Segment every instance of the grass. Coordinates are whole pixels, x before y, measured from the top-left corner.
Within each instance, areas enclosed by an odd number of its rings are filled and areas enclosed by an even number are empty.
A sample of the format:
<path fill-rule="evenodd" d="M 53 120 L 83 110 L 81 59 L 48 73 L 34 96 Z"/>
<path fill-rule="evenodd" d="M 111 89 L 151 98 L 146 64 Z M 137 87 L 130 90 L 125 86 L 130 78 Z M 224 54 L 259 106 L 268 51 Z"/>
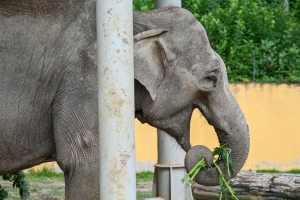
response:
<path fill-rule="evenodd" d="M 61 186 L 45 185 L 34 185 L 32 186 L 31 187 L 31 191 L 34 192 L 38 192 L 42 190 L 43 189 L 47 190 L 51 190 L 53 192 L 50 192 L 54 195 L 64 195 L 64 192 L 65 186 Z"/>
<path fill-rule="evenodd" d="M 59 183 L 64 181 L 64 177 L 63 173 L 60 173 L 54 172 L 46 168 L 41 169 L 43 170 L 37 171 L 30 171 L 30 172 L 26 174 L 26 179 L 28 183 L 29 181 L 30 187 L 30 194 L 31 194 L 28 200 L 40 199 L 42 197 L 47 197 L 54 196 L 63 197 L 65 194 L 65 186 L 61 184 L 56 186 L 56 182 Z M 19 190 L 20 189 L 14 188 L 12 187 L 12 183 L 8 181 L 2 181 L 2 183 L 1 184 L 5 189 L 8 193 L 8 199 L 15 200 L 20 199 Z M 2 176 L 1 179 L 2 180 Z"/>
<path fill-rule="evenodd" d="M 30 191 L 31 195 L 28 200 L 32 200 L 37 198 L 36 195 L 38 195 L 38 198 L 43 197 L 51 197 L 49 196 L 63 197 L 65 193 L 65 187 L 60 185 L 50 184 L 56 181 L 59 182 L 64 182 L 64 174 L 52 171 L 47 168 L 43 168 L 42 170 L 36 171 L 29 171 L 26 175 L 26 179 L 30 185 Z M 3 180 L 2 185 L 8 193 L 8 198 L 12 200 L 19 200 L 20 198 L 18 189 L 12 187 L 12 183 Z M 144 172 L 136 173 L 136 179 L 137 183 L 140 182 L 152 182 L 155 173 L 148 171 Z M 137 191 L 137 197 L 143 198 L 147 198 L 151 197 L 151 192 L 147 192 Z"/>
<path fill-rule="evenodd" d="M 300 174 L 300 169 L 292 169 L 288 171 L 281 171 L 274 168 L 272 169 L 262 169 L 256 170 L 256 172 L 261 173 L 283 173 L 296 174 Z"/>
<path fill-rule="evenodd" d="M 42 170 L 38 171 L 34 171 L 27 174 L 27 179 L 29 183 L 34 181 L 36 182 L 47 183 L 51 182 L 55 179 L 59 181 L 63 181 L 64 180 L 64 176 L 62 172 L 60 173 L 54 172 L 50 170 L 47 168 L 43 168 Z M 64 187 L 60 186 L 39 186 L 35 185 L 31 187 L 31 191 L 33 192 L 37 192 L 43 190 L 41 189 L 47 190 L 51 190 L 51 195 L 60 196 L 64 196 Z M 148 181 L 152 181 L 154 176 L 154 172 L 147 171 L 145 172 L 136 173 L 136 183 L 144 181 L 146 182 Z M 151 192 L 145 192 L 137 191 L 137 197 L 146 198 L 152 197 L 151 196 Z"/>
<path fill-rule="evenodd" d="M 282 173 L 282 172 L 276 169 L 260 169 L 255 171 L 258 173 Z"/>
<path fill-rule="evenodd" d="M 147 198 L 151 197 L 151 192 L 143 192 L 137 191 L 136 196 L 139 197 L 143 198 Z"/>
<path fill-rule="evenodd" d="M 32 181 L 44 182 L 46 183 L 54 179 L 60 181 L 64 181 L 64 174 L 61 172 L 58 173 L 48 169 L 49 168 L 44 168 L 41 170 L 35 171 L 31 171 L 28 173 L 27 173 L 26 177 L 29 182 Z"/>
<path fill-rule="evenodd" d="M 295 174 L 300 174 L 300 169 L 293 169 L 289 171 L 286 173 Z"/>
<path fill-rule="evenodd" d="M 49 196 L 59 196 L 64 197 L 64 192 L 65 186 L 56 186 L 49 184 L 55 181 L 64 181 L 64 177 L 63 173 L 54 172 L 46 168 L 41 169 L 43 170 L 37 171 L 32 171 L 26 174 L 26 178 L 29 183 L 32 183 L 30 188 L 32 196 L 43 191 L 46 193 L 42 195 L 46 197 Z M 144 172 L 136 173 L 136 183 L 143 182 L 148 182 L 153 180 L 154 174 L 155 173 L 148 171 Z M 287 171 L 282 171 L 275 169 L 263 169 L 259 170 L 255 170 L 259 173 L 283 173 L 300 174 L 300 169 L 294 169 Z M 3 185 L 8 192 L 9 196 L 8 198 L 14 200 L 19 200 L 20 198 L 18 193 L 18 189 L 14 189 L 9 185 Z M 151 197 L 151 192 L 145 192 L 137 191 L 137 197 L 143 198 L 147 198 Z M 29 200 L 35 199 L 30 197 Z M 10 182 L 5 181 L 8 183 Z"/>
<path fill-rule="evenodd" d="M 154 173 L 149 171 L 145 171 L 147 172 L 142 172 L 136 173 L 136 182 L 147 181 L 152 181 L 154 176 Z"/>
<path fill-rule="evenodd" d="M 43 184 L 39 185 L 33 185 L 30 187 L 30 191 L 31 195 L 28 199 L 29 200 L 33 200 L 37 198 L 34 198 L 35 194 L 41 193 L 41 191 L 43 191 L 43 195 L 41 196 L 46 197 L 54 196 L 63 197 L 65 194 L 65 187 L 63 186 L 58 186 Z M 17 188 L 13 188 L 13 187 L 9 185 L 4 185 L 5 189 L 8 193 L 8 199 L 16 200 L 20 200 L 19 191 Z"/>
<path fill-rule="evenodd" d="M 26 179 L 28 183 L 29 181 L 30 187 L 30 196 L 28 200 L 39 199 L 42 197 L 55 196 L 64 196 L 65 192 L 65 188 L 63 184 L 55 185 L 58 183 L 64 182 L 64 177 L 63 173 L 59 173 L 55 172 L 52 171 L 47 168 L 43 168 L 42 170 L 36 171 L 31 171 L 26 174 Z M 12 183 L 8 181 L 2 181 L 2 183 L 1 184 L 5 189 L 8 193 L 8 199 L 12 199 L 13 200 L 17 199 L 19 200 L 20 198 L 19 193 L 19 189 L 15 188 L 12 187 Z M 1 179 L 2 180 L 2 176 Z"/>
<path fill-rule="evenodd" d="M 8 198 L 14 200 L 18 200 L 20 199 L 19 190 L 20 189 L 14 188 L 11 186 L 5 186 L 7 185 L 3 186 L 8 193 Z"/>
<path fill-rule="evenodd" d="M 62 172 L 58 173 L 59 172 L 54 172 L 46 168 L 41 169 L 43 170 L 37 171 L 32 171 L 26 174 L 26 177 L 29 182 L 31 181 L 35 181 L 44 182 L 46 183 L 54 179 L 61 181 L 65 180 L 64 179 L 64 175 Z M 137 182 L 144 181 L 152 181 L 154 176 L 154 173 L 150 171 L 144 171 L 146 172 L 142 172 L 136 173 L 136 178 Z M 256 172 L 261 173 L 285 173 L 296 174 L 300 174 L 300 169 L 292 169 L 288 171 L 281 171 L 274 168 L 272 169 L 262 169 L 256 170 Z"/>
<path fill-rule="evenodd" d="M 137 186 L 138 186 L 140 182 L 151 182 L 153 181 L 154 173 L 149 171 L 144 171 L 146 172 L 142 172 L 136 173 L 136 180 Z M 151 192 L 138 191 L 137 189 L 136 196 L 142 198 L 147 198 L 151 197 Z M 139 187 L 141 187 L 140 185 Z"/>
<path fill-rule="evenodd" d="M 28 181 L 33 181 L 40 180 L 43 182 L 47 182 L 47 179 L 54 179 L 62 181 L 64 180 L 64 175 L 61 171 L 60 173 L 51 171 L 47 168 L 43 168 L 42 170 L 36 171 L 32 171 L 26 174 L 26 179 L 27 177 Z M 154 176 L 154 173 L 150 171 L 144 171 L 146 172 L 142 172 L 136 173 L 136 177 L 137 181 L 152 181 Z"/>

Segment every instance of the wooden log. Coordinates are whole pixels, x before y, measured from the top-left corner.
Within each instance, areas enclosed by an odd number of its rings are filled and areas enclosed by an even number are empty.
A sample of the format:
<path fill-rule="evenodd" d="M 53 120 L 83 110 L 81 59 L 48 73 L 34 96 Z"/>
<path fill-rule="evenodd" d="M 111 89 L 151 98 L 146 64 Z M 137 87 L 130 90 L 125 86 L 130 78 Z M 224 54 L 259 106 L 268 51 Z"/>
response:
<path fill-rule="evenodd" d="M 291 199 L 300 200 L 300 175 L 282 173 L 282 174 L 259 173 L 253 172 L 240 172 L 235 178 L 229 181 L 229 184 L 232 188 L 239 199 L 251 199 L 259 200 L 264 199 L 268 200 Z M 203 186 L 195 183 L 192 187 L 193 196 L 194 196 L 196 200 L 218 200 L 220 192 L 220 186 Z"/>

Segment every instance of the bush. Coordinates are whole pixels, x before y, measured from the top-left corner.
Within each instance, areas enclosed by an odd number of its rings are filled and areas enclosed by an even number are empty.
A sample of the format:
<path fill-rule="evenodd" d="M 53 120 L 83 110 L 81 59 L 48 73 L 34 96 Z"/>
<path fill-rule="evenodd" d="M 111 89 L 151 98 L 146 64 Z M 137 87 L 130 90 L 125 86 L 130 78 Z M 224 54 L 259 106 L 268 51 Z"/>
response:
<path fill-rule="evenodd" d="M 144 11 L 153 10 L 154 8 L 154 0 L 133 0 L 133 9 L 136 11 Z"/>
<path fill-rule="evenodd" d="M 209 37 L 211 45 L 220 55 L 226 64 L 228 76 L 230 82 L 247 82 L 253 80 L 253 71 L 255 76 L 255 80 L 259 82 L 300 82 L 300 26 L 297 22 L 299 14 L 298 8 L 300 4 L 299 0 L 292 2 L 288 12 L 282 1 L 260 0 L 253 1 L 243 0 L 227 0 L 229 1 L 213 0 L 204 1 L 196 0 L 185 0 L 182 5 L 196 15 L 195 16 L 203 25 L 206 29 Z M 252 69 L 255 68 L 255 73 Z"/>
<path fill-rule="evenodd" d="M 283 4 L 288 0 L 229 0 L 225 1 L 221 0 L 182 0 L 182 6 L 193 13 L 206 29 L 212 47 L 223 59 L 227 67 L 228 78 L 230 82 L 247 82 L 251 81 L 264 82 L 287 82 L 289 83 L 300 82 L 300 23 L 298 23 L 300 19 L 300 0 L 290 0 L 288 5 Z M 134 0 L 134 10 L 146 11 L 154 8 L 154 1 L 150 0 Z"/>

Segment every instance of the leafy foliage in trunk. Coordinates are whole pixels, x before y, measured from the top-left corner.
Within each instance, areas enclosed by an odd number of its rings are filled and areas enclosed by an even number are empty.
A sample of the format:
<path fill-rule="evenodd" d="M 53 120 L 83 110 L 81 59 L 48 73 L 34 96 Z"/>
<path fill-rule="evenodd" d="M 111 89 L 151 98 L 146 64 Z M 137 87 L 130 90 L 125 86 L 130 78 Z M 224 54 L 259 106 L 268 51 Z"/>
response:
<path fill-rule="evenodd" d="M 231 156 L 231 149 L 226 146 L 228 145 L 224 144 L 219 147 L 216 147 L 212 152 L 213 156 L 218 156 L 217 160 L 215 161 L 221 160 L 225 163 L 227 176 L 231 178 L 231 171 L 235 173 L 235 171 Z M 221 192 L 219 198 L 221 200 L 225 197 L 226 200 L 229 192 L 232 198 L 232 199 L 237 200 L 239 199 L 236 197 L 234 192 L 230 185 L 227 182 L 224 174 L 216 162 L 213 162 L 213 164 L 217 170 L 219 174 L 219 183 L 221 190 Z M 181 180 L 183 184 L 185 182 L 188 177 L 190 179 L 189 180 L 186 185 L 188 186 L 193 183 L 195 182 L 195 177 L 197 176 L 201 169 L 207 167 L 211 168 L 210 163 L 207 163 L 203 157 L 182 179 Z"/>

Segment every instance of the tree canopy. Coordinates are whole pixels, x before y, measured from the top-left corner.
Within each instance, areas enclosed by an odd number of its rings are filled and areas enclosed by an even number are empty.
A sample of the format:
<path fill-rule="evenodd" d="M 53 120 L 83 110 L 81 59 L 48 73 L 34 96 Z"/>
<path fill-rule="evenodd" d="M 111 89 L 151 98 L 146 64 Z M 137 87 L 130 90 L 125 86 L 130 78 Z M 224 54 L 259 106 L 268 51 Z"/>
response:
<path fill-rule="evenodd" d="M 253 81 L 260 82 L 275 82 L 280 83 L 285 82 L 289 83 L 300 82 L 300 0 L 222 0 L 182 0 L 182 7 L 192 12 L 197 19 L 202 23 L 206 30 L 212 47 L 222 58 L 226 64 L 228 76 L 230 82 L 249 82 Z M 134 10 L 145 11 L 154 9 L 154 0 L 134 0 Z"/>

